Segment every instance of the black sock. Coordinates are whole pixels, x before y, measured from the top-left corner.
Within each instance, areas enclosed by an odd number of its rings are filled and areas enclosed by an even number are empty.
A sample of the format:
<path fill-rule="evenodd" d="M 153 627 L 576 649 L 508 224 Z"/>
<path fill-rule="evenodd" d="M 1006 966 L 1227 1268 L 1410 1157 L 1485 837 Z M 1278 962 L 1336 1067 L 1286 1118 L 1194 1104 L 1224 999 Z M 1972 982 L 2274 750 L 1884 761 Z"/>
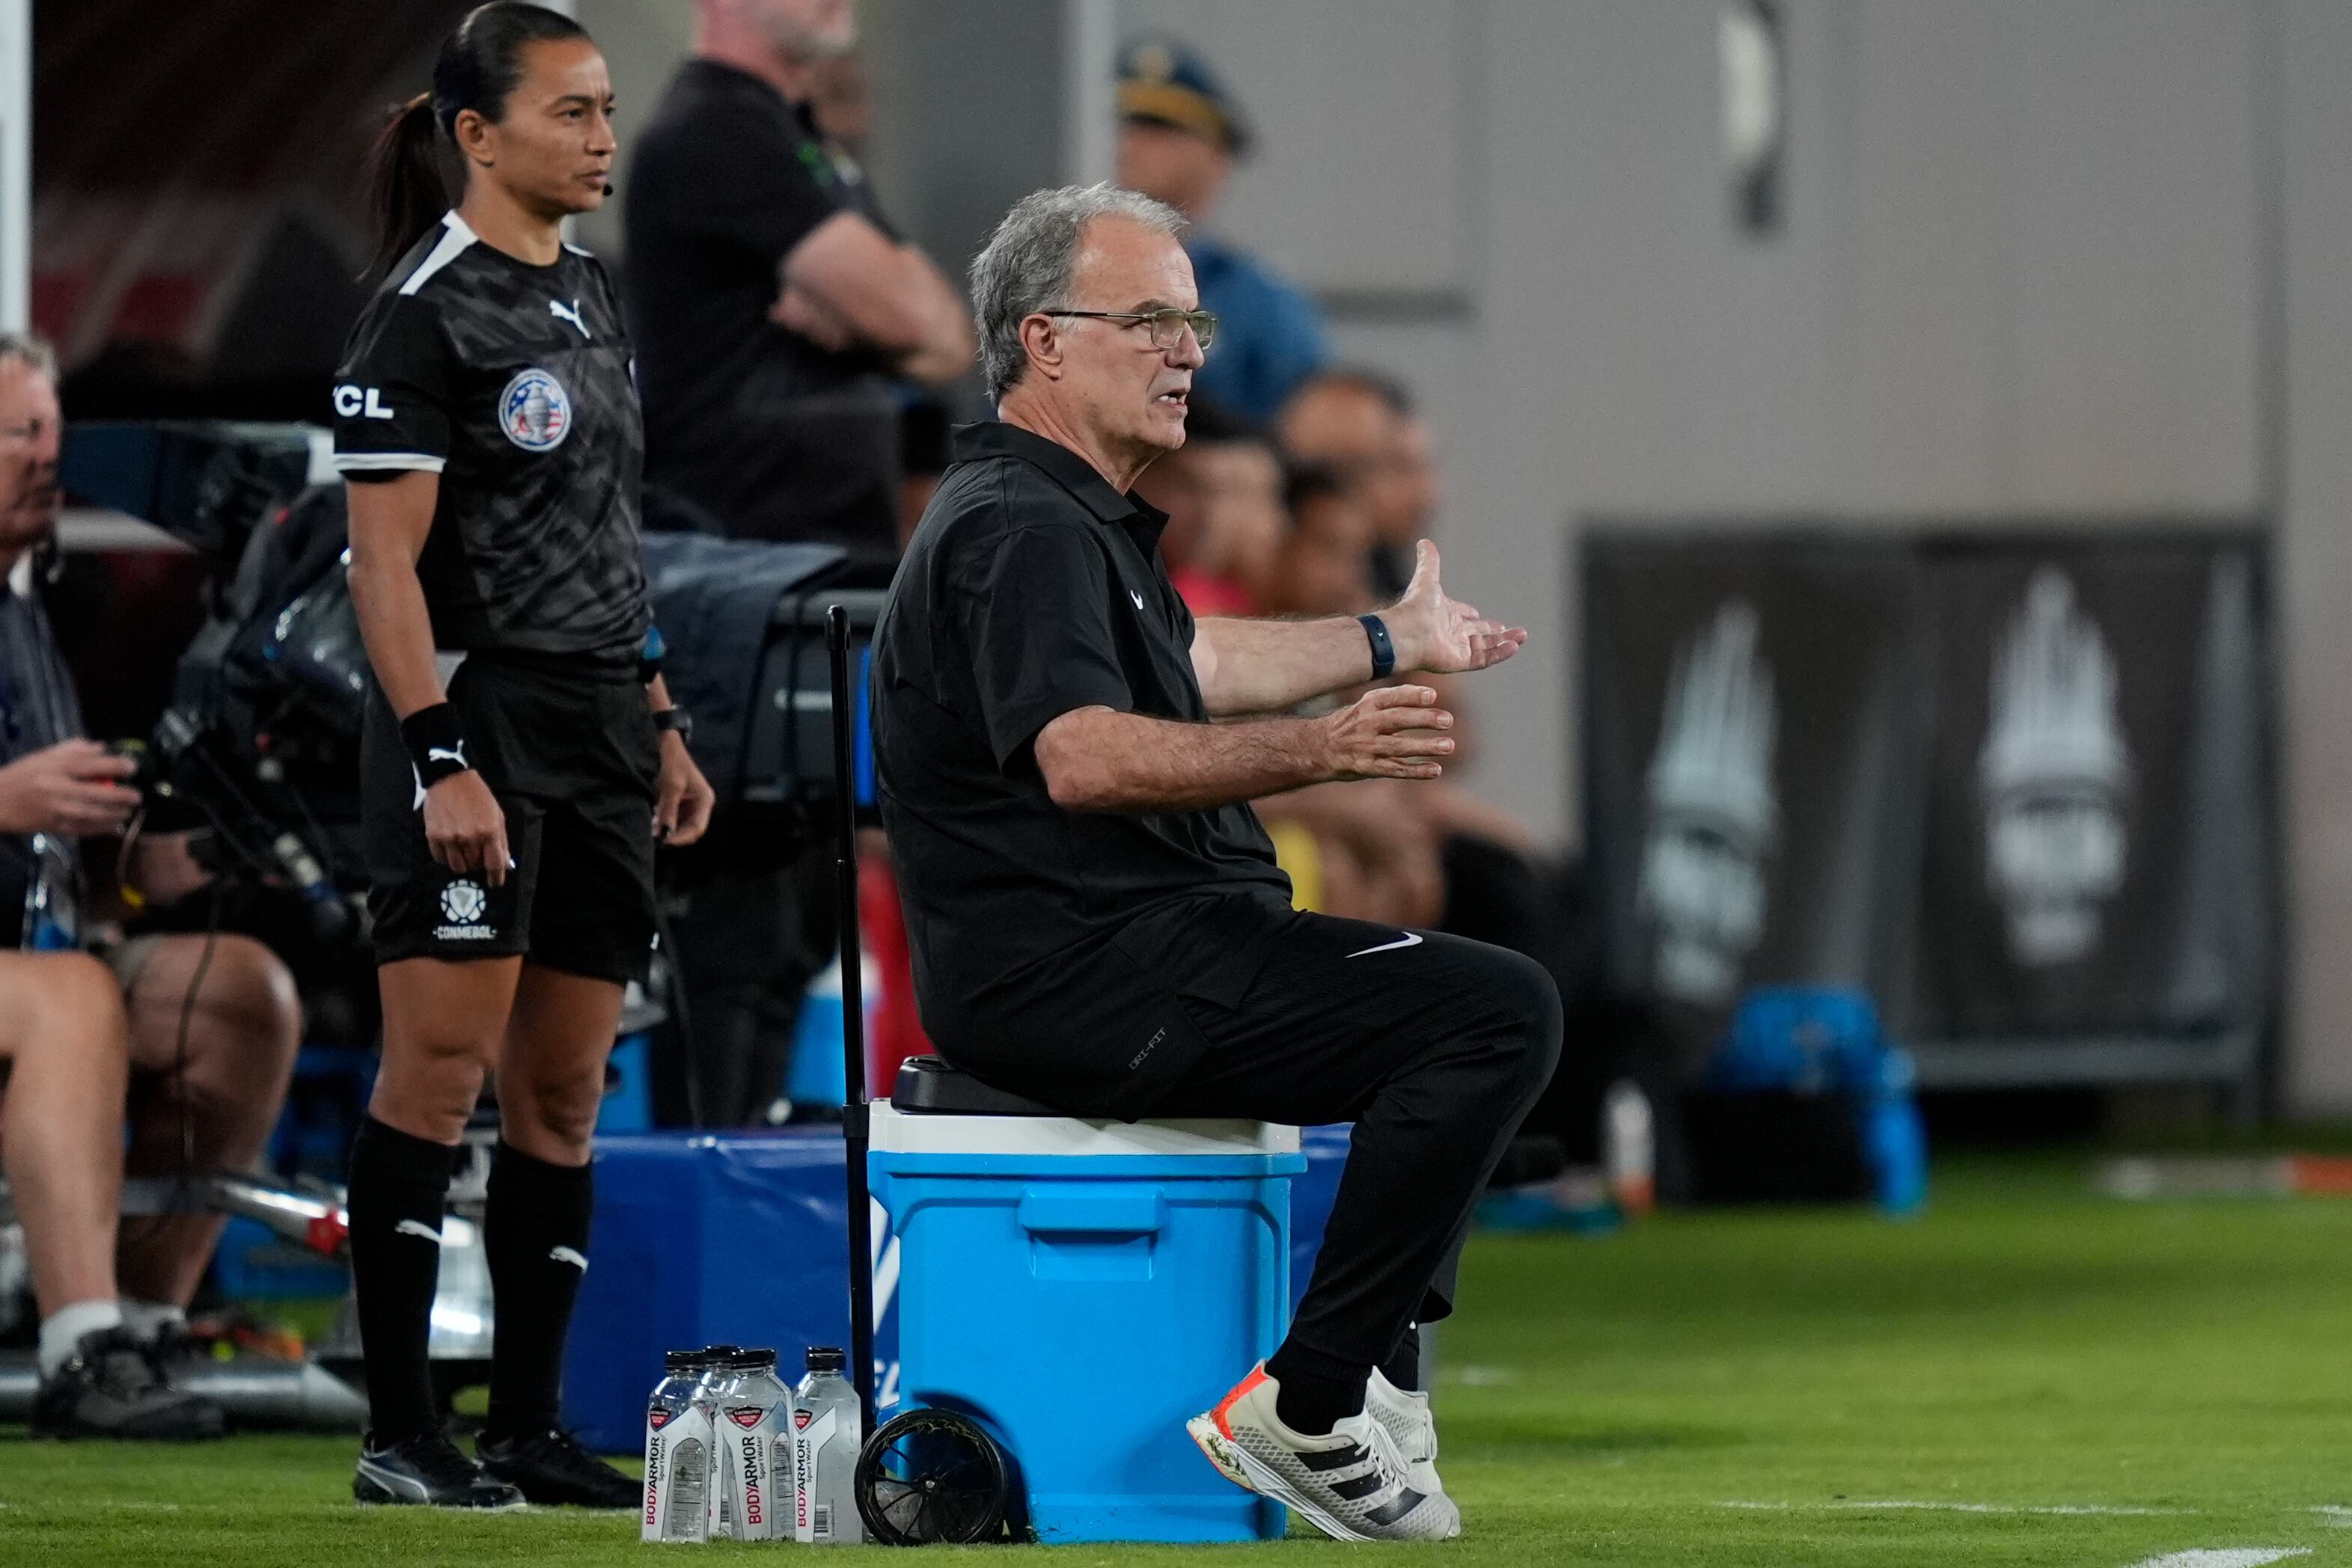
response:
<path fill-rule="evenodd" d="M 428 1356 L 431 1307 L 436 1289 L 440 1232 L 446 1194 L 458 1149 L 410 1135 L 368 1116 L 363 1118 L 351 1149 L 348 1203 L 351 1256 L 373 1433 L 394 1441 L 439 1430 L 441 1419 L 433 1389 Z"/>
<path fill-rule="evenodd" d="M 1381 1364 L 1380 1370 L 1391 1385 L 1404 1393 L 1420 1391 L 1421 1366 L 1421 1341 L 1418 1322 L 1409 1323 L 1388 1360 Z"/>
<path fill-rule="evenodd" d="M 1363 1409 L 1366 1373 L 1333 1375 L 1332 1369 L 1310 1363 L 1286 1341 L 1265 1363 L 1266 1373 L 1277 1382 L 1276 1415 L 1285 1426 L 1302 1436 L 1328 1436 L 1338 1420 L 1359 1413 Z"/>
<path fill-rule="evenodd" d="M 586 1261 L 593 1190 L 591 1166 L 561 1166 L 528 1155 L 501 1140 L 495 1152 L 488 1178 L 484 1241 L 496 1306 L 491 1376 L 485 1437 L 508 1438 L 546 1431 L 558 1423 L 561 1372 L 568 1325 Z"/>

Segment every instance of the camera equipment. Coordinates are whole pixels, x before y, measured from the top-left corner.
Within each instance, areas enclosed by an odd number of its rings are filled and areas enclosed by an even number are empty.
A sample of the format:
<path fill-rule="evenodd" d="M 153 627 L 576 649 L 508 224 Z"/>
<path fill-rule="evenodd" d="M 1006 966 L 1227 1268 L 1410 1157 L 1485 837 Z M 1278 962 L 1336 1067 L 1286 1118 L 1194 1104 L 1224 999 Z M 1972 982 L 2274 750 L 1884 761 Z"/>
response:
<path fill-rule="evenodd" d="M 59 485 L 68 495 L 86 503 L 112 507 L 158 527 L 202 553 L 234 559 L 239 555 L 252 528 L 305 486 L 334 481 L 329 433 L 313 425 L 215 421 L 79 422 L 66 430 L 59 458 Z"/>
<path fill-rule="evenodd" d="M 215 872 L 245 871 L 295 890 L 309 904 L 322 938 L 359 932 L 365 873 L 358 845 L 358 747 L 370 673 L 349 593 L 346 496 L 331 471 L 328 434 L 309 425 L 209 422 L 79 423 L 66 431 L 59 474 L 68 495 L 137 515 L 235 568 L 214 586 L 208 618 L 179 662 L 173 698 L 152 736 L 138 782 L 156 807 L 154 827 L 210 826 Z M 879 590 L 817 594 L 845 574 L 845 552 L 829 546 L 727 540 L 698 534 L 647 532 L 643 548 L 650 594 L 667 647 L 663 668 L 673 699 L 696 716 L 692 749 L 721 801 L 803 811 L 830 803 L 833 789 L 823 605 L 835 600 L 848 608 L 857 644 L 857 800 L 871 803 L 872 766 L 864 715 L 864 649 L 885 597 Z"/>
<path fill-rule="evenodd" d="M 306 903 L 317 936 L 332 944 L 362 931 L 364 875 L 357 843 L 357 758 L 367 669 L 344 574 L 346 521 L 341 487 L 331 480 L 326 433 L 304 425 L 165 421 L 160 423 L 77 423 L 67 430 L 60 458 L 60 483 L 71 497 L 131 512 L 233 569 L 215 578 L 206 619 L 178 664 L 171 699 L 142 751 L 134 782 L 148 800 L 151 829 L 201 828 L 191 847 L 215 873 L 250 876 L 292 890 Z"/>

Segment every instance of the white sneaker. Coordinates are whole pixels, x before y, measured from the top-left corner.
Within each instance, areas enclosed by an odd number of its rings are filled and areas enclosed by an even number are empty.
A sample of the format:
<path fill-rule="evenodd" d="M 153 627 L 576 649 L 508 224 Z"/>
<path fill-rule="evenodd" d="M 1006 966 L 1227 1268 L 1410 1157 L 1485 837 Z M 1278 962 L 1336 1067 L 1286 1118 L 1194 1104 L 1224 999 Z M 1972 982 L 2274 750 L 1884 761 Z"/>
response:
<path fill-rule="evenodd" d="M 1331 1434 L 1320 1437 L 1297 1434 L 1280 1422 L 1276 1410 L 1279 1385 L 1260 1364 L 1213 1410 L 1188 1421 L 1187 1431 L 1213 1464 L 1230 1479 L 1259 1494 L 1279 1500 L 1335 1539 L 1358 1542 L 1448 1539 L 1460 1531 L 1459 1510 L 1442 1493 L 1428 1495 L 1411 1485 L 1388 1430 L 1370 1410 L 1338 1421 Z"/>
<path fill-rule="evenodd" d="M 1385 1430 L 1406 1467 L 1407 1484 L 1425 1496 L 1444 1497 L 1445 1493 L 1434 1464 L 1438 1445 L 1436 1428 L 1427 1393 L 1398 1389 L 1376 1367 L 1370 1375 L 1366 1393 L 1366 1409 Z"/>

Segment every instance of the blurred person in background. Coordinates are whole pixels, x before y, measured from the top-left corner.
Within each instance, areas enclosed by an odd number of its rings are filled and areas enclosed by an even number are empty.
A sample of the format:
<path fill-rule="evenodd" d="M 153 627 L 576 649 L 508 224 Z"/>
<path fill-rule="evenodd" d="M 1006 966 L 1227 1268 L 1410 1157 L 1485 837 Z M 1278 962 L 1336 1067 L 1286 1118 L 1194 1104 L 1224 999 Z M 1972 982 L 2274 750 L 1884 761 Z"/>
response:
<path fill-rule="evenodd" d="M 1166 203 L 1191 222 L 1182 242 L 1192 261 L 1202 307 L 1218 316 L 1221 340 L 1217 352 L 1201 371 L 1195 390 L 1199 396 L 1255 422 L 1269 421 L 1298 383 L 1328 358 L 1320 312 L 1304 290 L 1244 249 L 1214 235 L 1208 225 L 1237 161 L 1250 151 L 1251 132 L 1238 105 L 1205 58 L 1173 37 L 1146 37 L 1130 43 L 1120 56 L 1118 100 L 1121 120 L 1117 155 L 1117 183 Z"/>
<path fill-rule="evenodd" d="M 1367 507 L 1373 534 L 1369 558 L 1373 587 L 1382 598 L 1402 595 L 1413 570 L 1415 544 L 1429 532 L 1436 508 L 1437 488 L 1430 434 L 1403 385 L 1381 372 L 1359 366 L 1323 371 L 1302 382 L 1281 409 L 1276 429 L 1284 453 L 1293 461 L 1324 465 L 1337 472 Z"/>
<path fill-rule="evenodd" d="M 173 1385 L 195 1347 L 184 1315 L 222 1233 L 219 1216 L 118 1218 L 122 1179 L 248 1168 L 262 1152 L 285 1094 L 302 1029 L 292 977 L 265 946 L 241 936 L 145 936 L 97 950 L 79 917 L 83 886 L 80 840 L 130 833 L 115 862 L 144 902 L 172 903 L 206 882 L 183 835 L 141 836 L 134 822 L 140 797 L 125 785 L 135 764 L 83 737 L 79 703 L 40 598 L 34 558 L 50 541 L 57 514 L 59 421 L 51 350 L 37 339 L 0 333 L 0 900 L 21 928 L 0 956 L 0 1156 L 25 1234 L 41 1319 L 32 1427 L 37 1435 L 189 1440 L 221 1435 L 222 1408 Z"/>
<path fill-rule="evenodd" d="M 809 100 L 812 120 L 845 180 L 856 185 L 863 181 L 856 165 L 864 158 L 874 120 L 874 106 L 869 78 L 863 58 L 854 49 L 818 63 L 810 76 Z"/>
<path fill-rule="evenodd" d="M 1283 507 L 1281 464 L 1270 442 L 1258 429 L 1206 402 L 1193 402 L 1187 415 L 1187 444 L 1155 465 L 1138 481 L 1138 494 L 1170 515 L 1160 543 L 1172 584 L 1195 616 L 1272 613 L 1263 607 L 1271 601 L 1278 560 L 1289 527 Z"/>
<path fill-rule="evenodd" d="M 857 28 L 848 0 L 698 0 L 695 47 L 650 116 L 630 164 L 624 285 L 639 348 L 649 485 L 678 493 L 719 519 L 732 537 L 838 544 L 879 580 L 907 532 L 905 383 L 944 388 L 969 371 L 974 346 L 961 295 L 929 259 L 888 227 L 854 157 L 864 94 L 851 61 Z M 709 850 L 685 868 L 690 884 L 676 925 L 678 970 L 695 1028 L 689 1061 L 658 1067 L 664 1082 L 696 1073 L 703 1121 L 733 1126 L 781 1114 L 793 1029 L 806 988 L 834 949 L 829 861 L 728 814 Z"/>
<path fill-rule="evenodd" d="M 971 326 L 956 289 L 932 263 L 883 223 L 865 181 L 819 131 L 811 100 L 820 71 L 849 53 L 857 35 L 849 0 L 698 0 L 695 48 L 651 113 L 632 161 L 625 209 L 627 302 L 638 343 L 650 483 L 668 486 L 721 519 L 734 537 L 837 543 L 878 564 L 895 556 L 899 503 L 897 377 L 936 388 L 957 381 L 972 363 Z"/>

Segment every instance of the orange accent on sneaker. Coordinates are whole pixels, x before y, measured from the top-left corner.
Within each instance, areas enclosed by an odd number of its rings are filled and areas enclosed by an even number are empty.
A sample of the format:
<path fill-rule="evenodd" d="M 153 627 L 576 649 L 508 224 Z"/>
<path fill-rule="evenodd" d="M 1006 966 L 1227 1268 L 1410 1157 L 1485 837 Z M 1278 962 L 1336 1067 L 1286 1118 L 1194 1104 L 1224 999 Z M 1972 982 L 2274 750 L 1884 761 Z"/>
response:
<path fill-rule="evenodd" d="M 1268 1381 L 1264 1364 L 1260 1364 L 1211 1411 L 1211 1418 L 1217 1428 L 1228 1440 L 1234 1440 L 1234 1437 L 1226 1416 L 1230 1408 L 1257 1385 Z"/>

